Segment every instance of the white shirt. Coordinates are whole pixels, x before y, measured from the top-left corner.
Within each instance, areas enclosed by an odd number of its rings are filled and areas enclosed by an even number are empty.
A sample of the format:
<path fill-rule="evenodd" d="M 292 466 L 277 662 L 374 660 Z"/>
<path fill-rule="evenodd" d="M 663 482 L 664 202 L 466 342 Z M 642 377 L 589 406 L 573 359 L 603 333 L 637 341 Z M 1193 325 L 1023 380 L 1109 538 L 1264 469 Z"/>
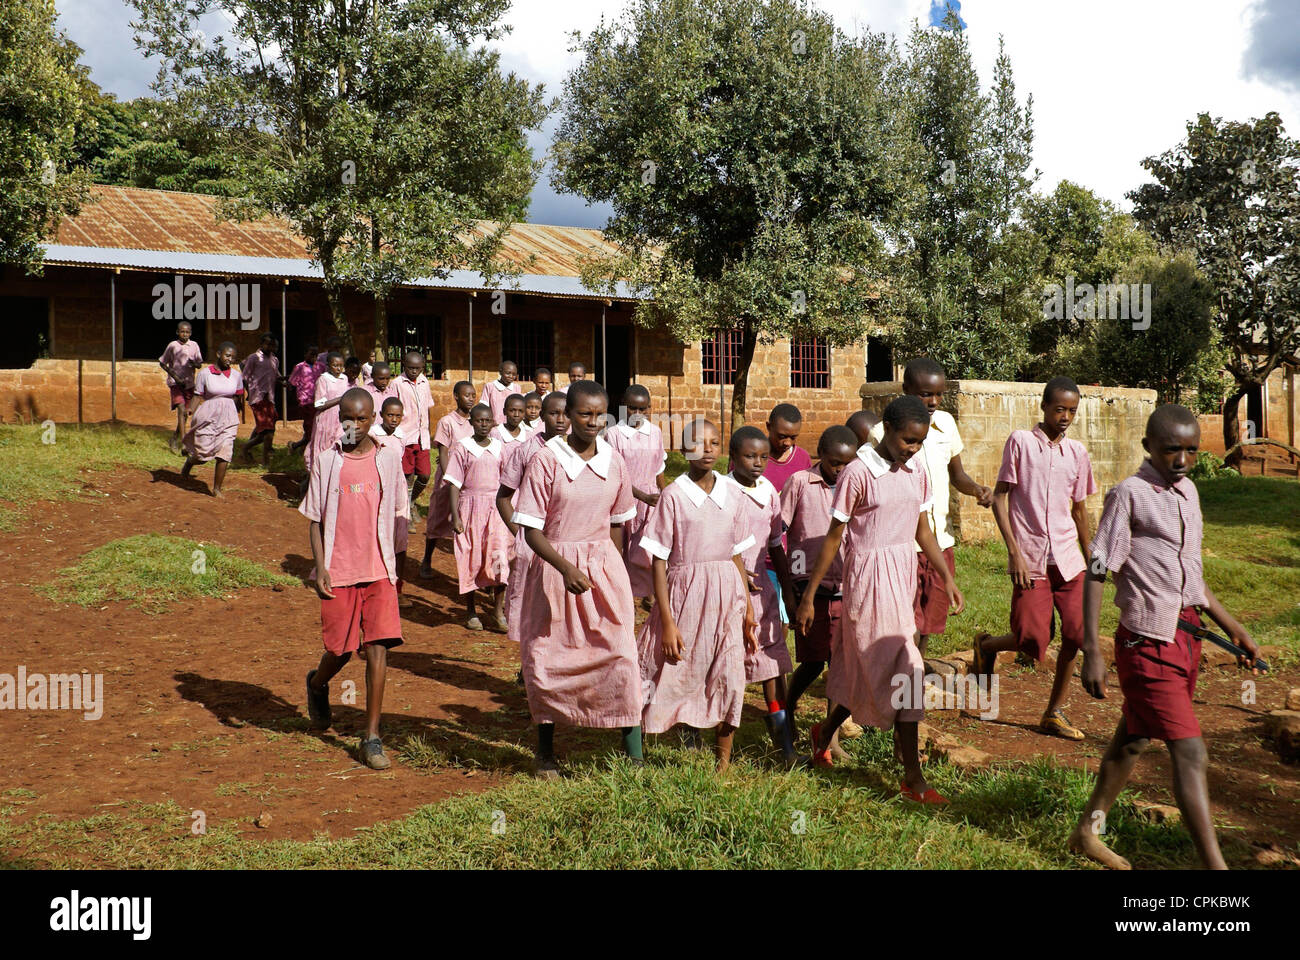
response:
<path fill-rule="evenodd" d="M 955 540 L 948 528 L 950 496 L 949 462 L 962 453 L 963 446 L 955 419 L 949 413 L 940 409 L 932 413 L 930 427 L 917 459 L 924 463 L 930 483 L 931 501 L 927 514 L 930 526 L 941 550 L 954 546 Z M 883 423 L 878 423 L 872 429 L 870 435 L 872 442 L 879 442 L 883 436 Z"/>

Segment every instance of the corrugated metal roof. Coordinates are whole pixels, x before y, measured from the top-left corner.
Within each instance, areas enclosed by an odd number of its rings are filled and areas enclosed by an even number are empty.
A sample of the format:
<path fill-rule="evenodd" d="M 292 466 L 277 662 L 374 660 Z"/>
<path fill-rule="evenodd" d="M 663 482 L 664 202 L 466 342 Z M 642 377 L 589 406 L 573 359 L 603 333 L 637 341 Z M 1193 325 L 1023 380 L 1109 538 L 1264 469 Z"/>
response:
<path fill-rule="evenodd" d="M 77 216 L 62 219 L 54 243 L 45 245 L 46 261 L 52 264 L 106 266 L 202 273 L 320 279 L 322 271 L 309 260 L 305 241 L 282 219 L 269 217 L 249 222 L 220 221 L 214 214 L 219 198 L 204 195 L 95 184 L 91 189 L 94 200 L 84 206 Z M 523 223 L 512 226 L 503 243 L 500 259 L 522 271 L 519 278 L 502 283 L 503 288 L 560 296 L 599 296 L 578 281 L 579 259 L 597 250 L 615 251 L 599 230 Z M 455 289 L 487 289 L 477 272 L 460 270 L 445 278 L 425 278 L 411 285 Z M 616 299 L 637 299 L 621 284 Z M 493 224 L 483 223 L 480 231 L 491 229 Z"/>

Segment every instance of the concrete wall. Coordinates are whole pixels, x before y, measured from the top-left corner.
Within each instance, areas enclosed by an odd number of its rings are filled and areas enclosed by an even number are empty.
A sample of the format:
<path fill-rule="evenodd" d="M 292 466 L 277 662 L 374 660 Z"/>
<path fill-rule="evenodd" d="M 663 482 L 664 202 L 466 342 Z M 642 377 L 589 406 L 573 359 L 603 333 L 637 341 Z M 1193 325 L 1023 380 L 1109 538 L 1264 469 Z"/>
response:
<path fill-rule="evenodd" d="M 961 458 L 966 472 L 978 482 L 994 486 L 1005 442 L 1014 429 L 1031 429 L 1041 418 L 1040 406 L 1044 384 L 965 380 L 949 381 L 942 407 L 956 419 L 965 448 Z M 1099 491 L 1087 501 L 1093 527 L 1099 520 L 1105 492 L 1139 467 L 1144 457 L 1141 442 L 1146 422 L 1156 403 L 1155 390 L 1083 386 L 1079 412 L 1068 434 L 1086 445 Z M 999 537 L 991 511 L 979 507 L 972 498 L 959 494 L 953 488 L 950 515 L 954 535 L 967 542 Z M 901 392 L 901 382 L 865 384 L 860 391 L 863 408 L 879 412 Z"/>

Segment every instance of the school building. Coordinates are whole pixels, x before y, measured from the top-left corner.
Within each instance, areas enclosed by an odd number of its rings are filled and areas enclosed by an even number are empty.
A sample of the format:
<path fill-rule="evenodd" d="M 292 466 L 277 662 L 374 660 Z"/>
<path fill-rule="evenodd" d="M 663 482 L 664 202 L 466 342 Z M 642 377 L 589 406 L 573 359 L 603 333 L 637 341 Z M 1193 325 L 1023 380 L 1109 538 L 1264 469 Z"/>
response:
<path fill-rule="evenodd" d="M 77 217 L 64 219 L 47 250 L 43 276 L 28 276 L 13 267 L 0 268 L 0 309 L 9 322 L 0 349 L 0 414 L 6 422 L 92 422 L 113 419 L 158 426 L 172 422 L 159 358 L 180 319 L 189 319 L 207 360 L 221 341 L 234 341 L 240 359 L 255 349 L 265 331 L 282 340 L 281 363 L 290 370 L 310 344 L 322 344 L 334 330 L 318 267 L 313 269 L 304 242 L 285 221 L 269 218 L 243 223 L 217 219 L 217 197 L 100 185 Z M 661 329 L 648 329 L 631 322 L 637 298 L 624 290 L 607 299 L 581 285 L 579 261 L 607 244 L 598 230 L 519 223 L 509 232 L 501 257 L 521 272 L 497 292 L 468 270 L 399 288 L 387 304 L 387 331 L 391 358 L 412 347 L 426 355 L 436 405 L 443 412 L 452 405 L 451 386 L 467 378 L 479 388 L 505 358 L 517 362 L 523 382 L 541 365 L 564 384 L 569 363 L 578 360 L 617 397 L 631 381 L 647 386 L 657 413 L 685 421 L 696 415 L 728 419 L 739 332 L 725 330 L 702 342 L 682 343 Z M 759 425 L 776 402 L 793 401 L 805 414 L 804 443 L 812 448 L 821 430 L 861 407 L 859 390 L 865 381 L 892 381 L 898 375 L 887 347 L 878 340 L 838 349 L 819 341 L 781 341 L 757 347 L 749 379 L 748 421 Z M 375 332 L 375 303 L 366 295 L 344 296 L 357 350 L 368 352 Z"/>

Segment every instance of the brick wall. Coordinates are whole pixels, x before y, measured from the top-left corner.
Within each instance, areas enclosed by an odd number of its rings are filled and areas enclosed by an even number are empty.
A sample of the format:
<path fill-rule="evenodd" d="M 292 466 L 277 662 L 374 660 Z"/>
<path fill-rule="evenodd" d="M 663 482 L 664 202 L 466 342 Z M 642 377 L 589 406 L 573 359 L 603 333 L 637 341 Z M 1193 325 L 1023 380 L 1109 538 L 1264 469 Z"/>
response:
<path fill-rule="evenodd" d="M 965 449 L 961 456 L 964 469 L 975 481 L 994 486 L 1005 442 L 1014 429 L 1031 429 L 1041 418 L 1042 384 L 966 380 L 950 381 L 941 406 L 956 419 Z M 1083 386 L 1079 413 L 1068 434 L 1087 448 L 1099 490 L 1086 503 L 1094 528 L 1100 517 L 1105 491 L 1137 470 L 1145 455 L 1141 445 L 1147 419 L 1155 406 L 1155 390 Z M 974 500 L 953 490 L 949 516 L 955 536 L 964 541 L 979 541 L 999 537 L 991 511 L 978 506 Z M 862 407 L 879 412 L 901 392 L 901 382 L 865 384 L 861 389 Z"/>

